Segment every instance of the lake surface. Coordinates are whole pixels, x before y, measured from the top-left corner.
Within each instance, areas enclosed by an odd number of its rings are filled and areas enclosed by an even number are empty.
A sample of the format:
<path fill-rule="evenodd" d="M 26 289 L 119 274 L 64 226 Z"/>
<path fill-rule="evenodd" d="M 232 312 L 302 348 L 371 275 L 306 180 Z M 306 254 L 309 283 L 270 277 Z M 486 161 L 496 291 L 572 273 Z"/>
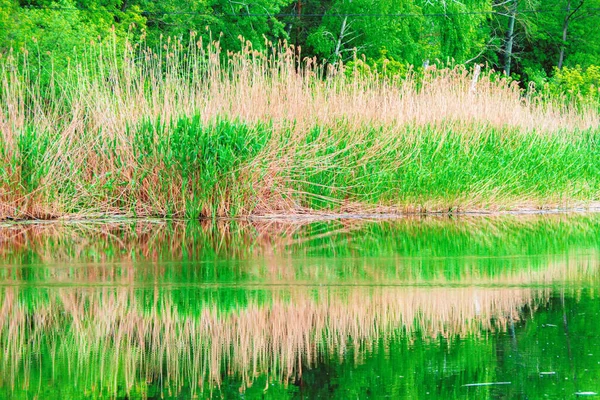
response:
<path fill-rule="evenodd" d="M 336 220 L 312 223 L 256 222 L 187 223 L 158 221 L 1 225 L 0 233 L 0 399 L 160 398 L 340 398 L 526 399 L 541 398 L 576 398 L 600 393 L 600 214 L 405 219 L 392 221 Z"/>

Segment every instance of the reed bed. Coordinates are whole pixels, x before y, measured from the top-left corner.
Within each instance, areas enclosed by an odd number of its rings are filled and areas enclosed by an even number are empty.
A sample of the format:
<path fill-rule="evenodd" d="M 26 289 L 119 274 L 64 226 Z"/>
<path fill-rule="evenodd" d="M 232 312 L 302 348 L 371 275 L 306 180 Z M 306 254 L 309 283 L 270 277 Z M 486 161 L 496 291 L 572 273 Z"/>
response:
<path fill-rule="evenodd" d="M 403 80 L 361 74 L 339 63 L 336 67 L 320 65 L 286 44 L 268 44 L 260 52 L 247 44 L 241 52 L 222 54 L 218 42 L 194 42 L 186 47 L 175 41 L 169 41 L 155 51 L 136 44 L 118 48 L 109 44 L 90 44 L 81 58 L 72 60 L 65 72 L 55 72 L 50 65 L 35 65 L 35 56 L 14 52 L 0 62 L 0 218 L 51 218 L 76 215 L 82 217 L 114 215 L 199 218 L 203 217 L 306 213 L 325 209 L 336 211 L 427 211 L 589 205 L 598 200 L 598 111 L 526 96 L 516 84 L 487 73 L 478 78 L 464 68 L 434 69 L 411 73 Z"/>

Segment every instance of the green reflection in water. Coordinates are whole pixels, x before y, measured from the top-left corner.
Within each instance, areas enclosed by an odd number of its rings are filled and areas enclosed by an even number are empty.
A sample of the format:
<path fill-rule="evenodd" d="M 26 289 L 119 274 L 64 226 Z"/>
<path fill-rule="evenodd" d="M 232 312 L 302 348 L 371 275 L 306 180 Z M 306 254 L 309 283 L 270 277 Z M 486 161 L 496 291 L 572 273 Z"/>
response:
<path fill-rule="evenodd" d="M 305 371 L 295 389 L 306 398 L 439 398 L 495 398 L 520 399 L 549 398 L 553 399 L 576 398 L 576 393 L 600 393 L 600 330 L 597 322 L 600 317 L 600 303 L 594 290 L 587 289 L 580 291 L 555 291 L 533 316 L 510 325 L 506 331 L 488 334 L 485 338 L 471 337 L 453 341 L 440 340 L 433 343 L 427 340 L 378 342 L 372 353 L 359 364 L 352 362 L 353 348 L 348 353 L 342 363 L 324 363 L 315 368 Z M 463 386 L 479 382 L 510 382 L 510 384 L 473 387 Z"/>
<path fill-rule="evenodd" d="M 333 221 L 325 223 L 295 224 L 270 222 L 201 224 L 157 223 L 126 223 L 5 226 L 0 229 L 0 341 L 4 350 L 0 357 L 0 396 L 17 398 L 206 397 L 303 397 L 307 398 L 420 397 L 452 398 L 570 396 L 579 391 L 600 391 L 593 379 L 600 373 L 600 349 L 596 349 L 598 308 L 594 290 L 598 283 L 600 218 L 593 216 L 517 217 L 401 220 L 393 222 Z M 512 384 L 475 387 L 462 385 L 500 381 Z"/>

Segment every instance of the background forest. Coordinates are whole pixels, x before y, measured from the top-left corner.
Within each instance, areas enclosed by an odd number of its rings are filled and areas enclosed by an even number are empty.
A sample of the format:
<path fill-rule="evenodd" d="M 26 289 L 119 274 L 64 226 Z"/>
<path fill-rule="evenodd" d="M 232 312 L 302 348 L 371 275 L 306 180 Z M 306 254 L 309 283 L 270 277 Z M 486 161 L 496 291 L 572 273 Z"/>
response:
<path fill-rule="evenodd" d="M 408 66 L 467 64 L 478 63 L 509 74 L 524 85 L 533 81 L 537 88 L 598 96 L 600 37 L 595 30 L 600 24 L 600 0 L 281 0 L 161 0 L 0 0 L 0 55 L 24 49 L 36 55 L 38 65 L 59 70 L 94 42 L 112 40 L 138 42 L 156 48 L 169 38 L 178 38 L 185 43 L 193 30 L 207 41 L 220 35 L 221 48 L 237 51 L 242 45 L 241 37 L 251 42 L 255 48 L 261 48 L 268 41 L 286 40 L 301 49 L 303 57 L 315 57 L 328 63 L 357 62 L 368 71 L 381 70 L 385 63 L 387 73 L 402 74 Z"/>

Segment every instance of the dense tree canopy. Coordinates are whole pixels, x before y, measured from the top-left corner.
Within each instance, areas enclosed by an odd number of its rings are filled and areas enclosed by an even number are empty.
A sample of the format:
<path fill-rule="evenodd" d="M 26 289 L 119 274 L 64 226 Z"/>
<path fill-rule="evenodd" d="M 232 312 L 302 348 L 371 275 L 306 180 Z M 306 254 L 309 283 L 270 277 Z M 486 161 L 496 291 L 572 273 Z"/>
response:
<path fill-rule="evenodd" d="M 384 57 L 406 64 L 484 63 L 499 70 L 508 70 L 520 78 L 537 81 L 546 79 L 562 67 L 587 69 L 590 65 L 598 64 L 600 53 L 600 36 L 593 31 L 600 22 L 600 0 L 292 0 L 44 0 L 0 0 L 0 55 L 18 48 L 36 52 L 41 62 L 51 55 L 57 67 L 84 51 L 86 46 L 95 41 L 112 40 L 124 41 L 128 37 L 133 41 L 143 38 L 148 45 L 157 46 L 168 37 L 176 37 L 186 42 L 192 30 L 207 39 L 220 36 L 221 46 L 226 49 L 240 48 L 242 37 L 259 47 L 267 41 L 284 40 L 301 47 L 303 56 L 314 56 L 331 63 L 350 60 L 357 55 L 373 60 Z"/>

